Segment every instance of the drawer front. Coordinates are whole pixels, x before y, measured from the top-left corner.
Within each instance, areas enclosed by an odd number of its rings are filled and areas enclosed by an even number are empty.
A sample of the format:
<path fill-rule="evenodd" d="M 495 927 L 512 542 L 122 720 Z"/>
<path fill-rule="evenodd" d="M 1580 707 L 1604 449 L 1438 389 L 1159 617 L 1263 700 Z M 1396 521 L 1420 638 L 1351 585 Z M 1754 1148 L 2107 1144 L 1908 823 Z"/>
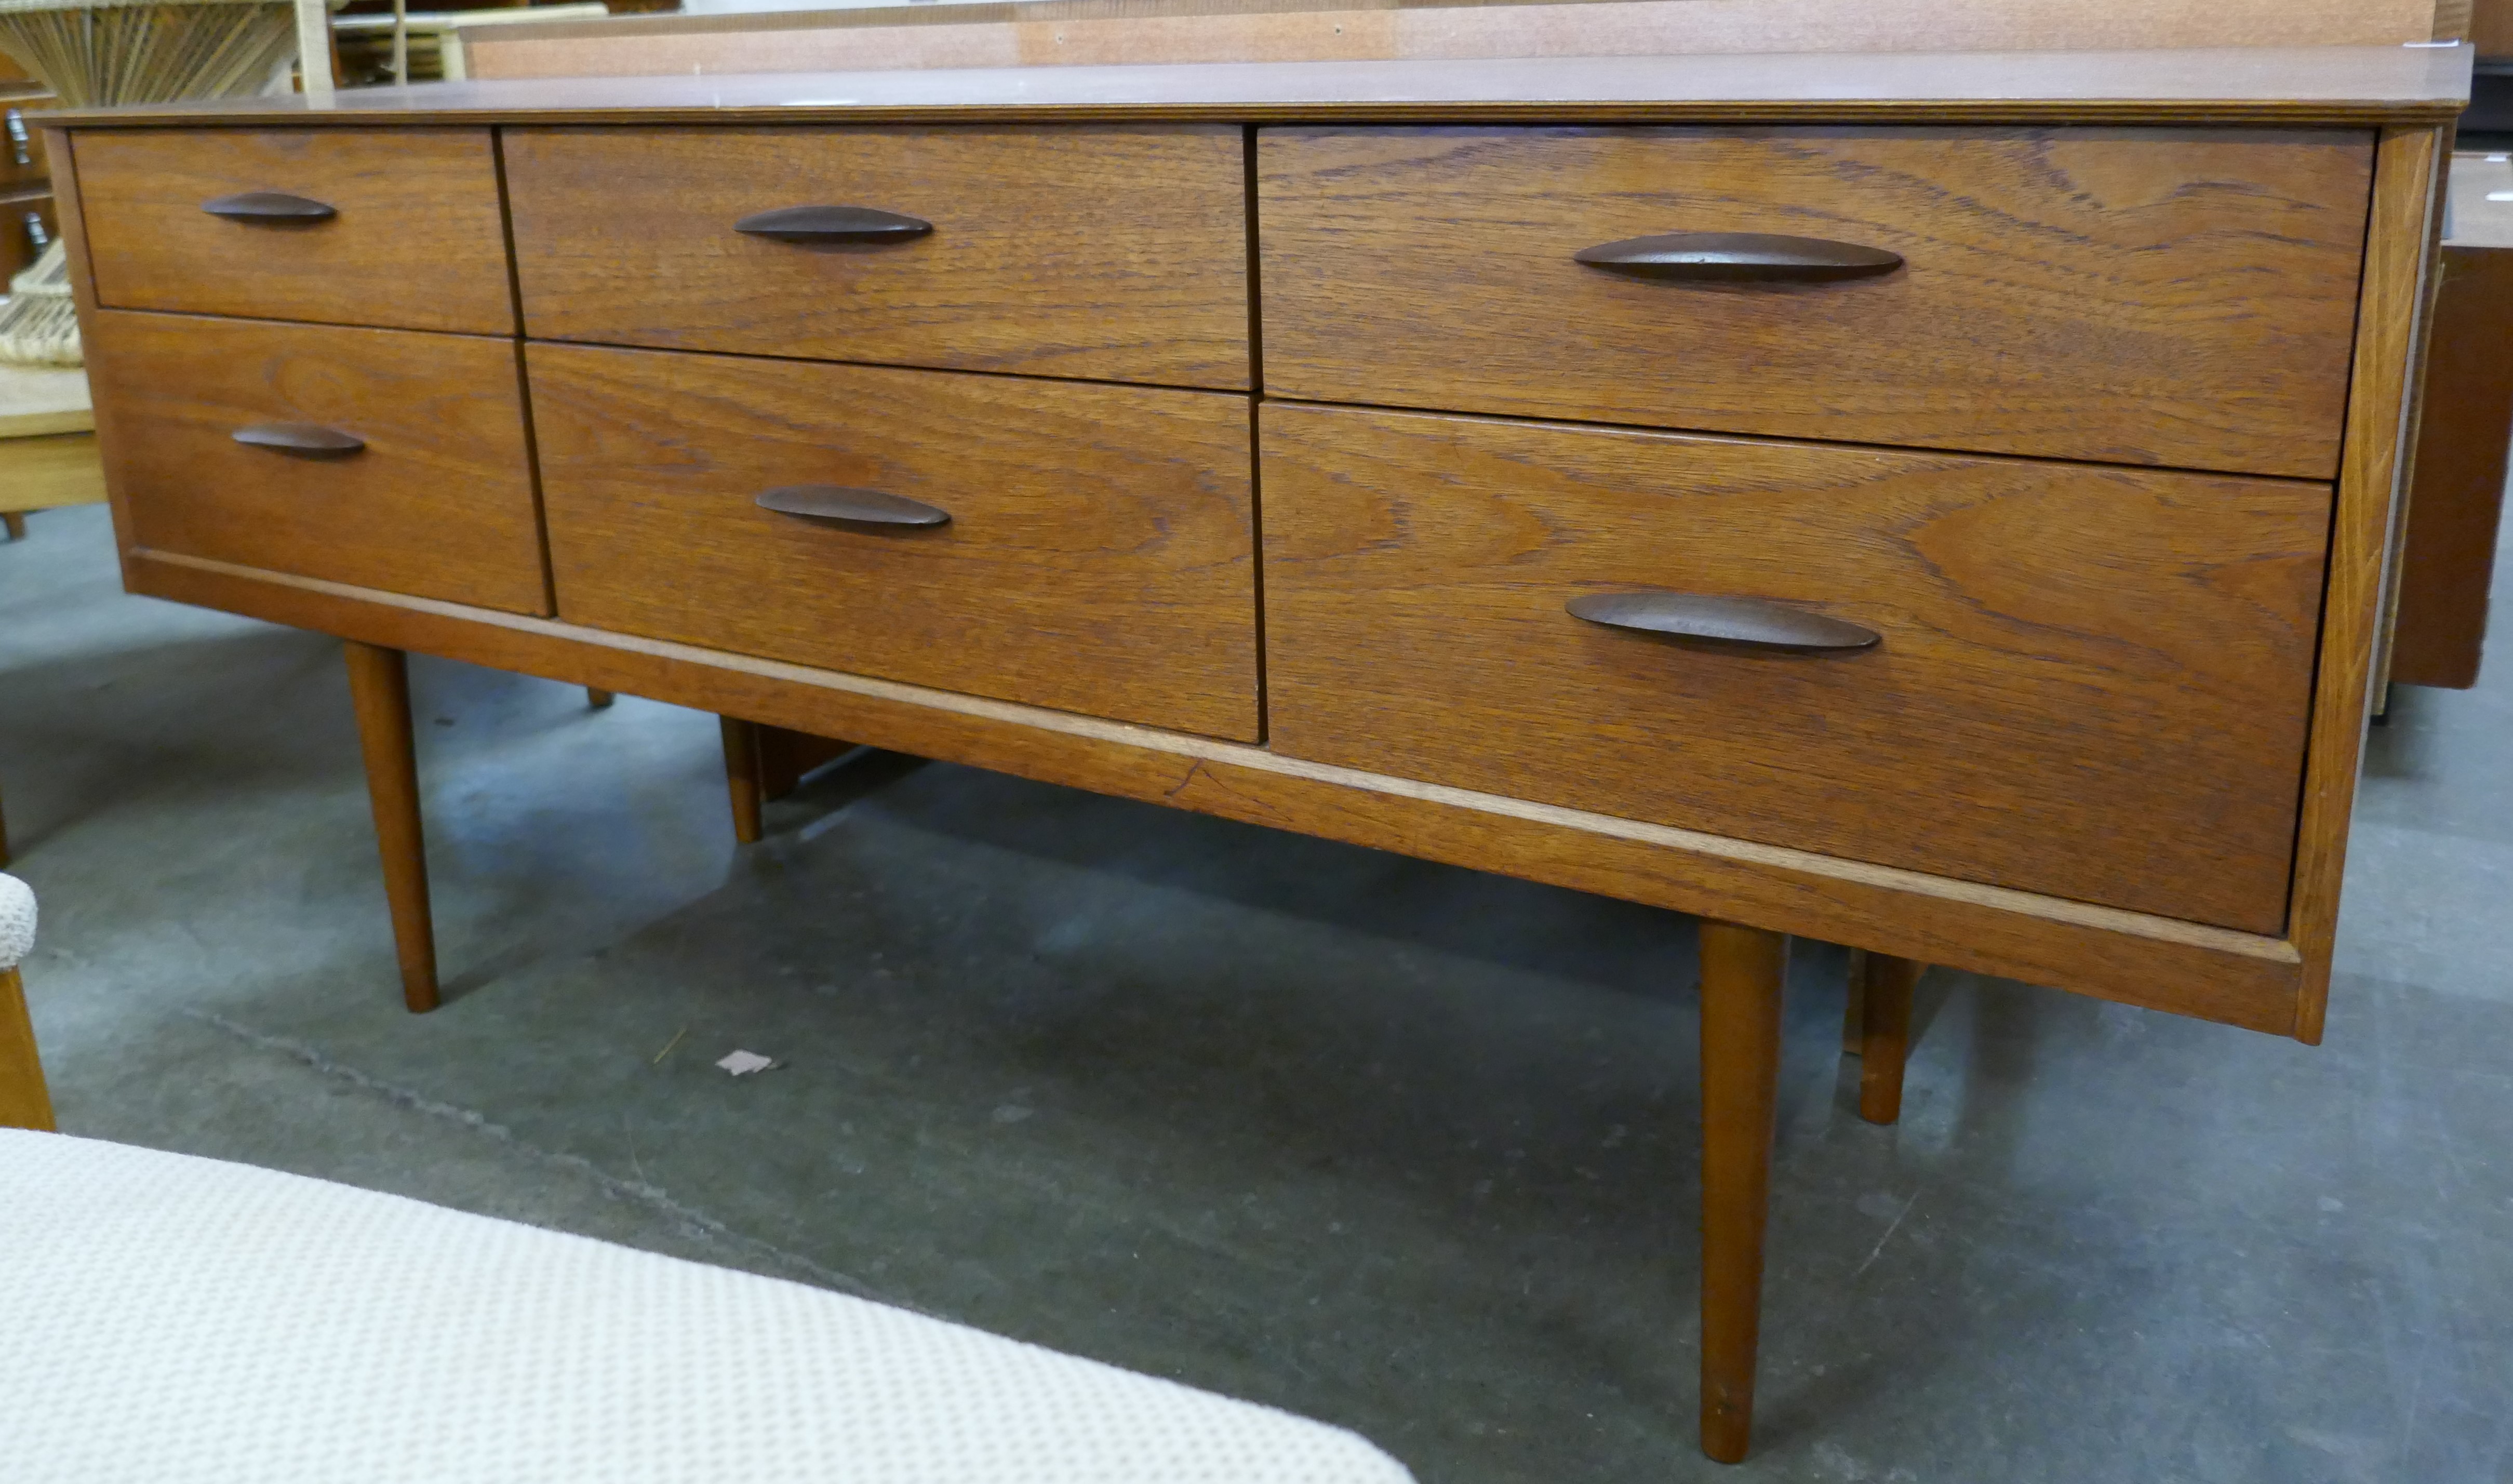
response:
<path fill-rule="evenodd" d="M 2342 132 L 2178 133 L 2100 130 L 1447 128 L 1263 131 L 1257 152 L 1266 390 L 1295 397 L 2324 478 L 2334 476 L 2370 190 L 2371 136 Z M 1888 272 L 1827 281 L 1648 276 L 1576 261 L 1578 251 L 1654 235 L 1774 234 L 1877 250 L 1903 260 Z M 1859 264 L 1794 269 L 1735 261 L 1725 273 L 1857 272 Z"/>
<path fill-rule="evenodd" d="M 369 131 L 92 131 L 75 134 L 73 146 L 98 299 L 102 305 L 411 329 L 511 335 L 514 321 L 493 141 L 485 129 Z M 329 217 L 257 215 L 229 198 L 268 193 L 331 208 Z"/>
<path fill-rule="evenodd" d="M 528 356 L 560 617 L 592 626 L 1223 738 L 1254 740 L 1258 733 L 1254 543 L 1248 401 L 1218 394 L 534 343 Z M 761 506 L 768 491 L 854 490 L 921 502 L 949 520 L 921 526 L 818 519 Z"/>
<path fill-rule="evenodd" d="M 32 98 L 17 99 L 0 107 L 0 191 L 48 181 L 50 171 L 45 137 L 40 126 L 41 110 L 59 106 L 58 100 L 48 94 Z"/>
<path fill-rule="evenodd" d="M 270 324 L 102 311 L 88 330 L 89 363 L 102 446 L 139 546 L 397 592 L 528 614 L 549 613 L 513 342 L 505 341 L 377 330 Z M 352 452 L 239 442 L 240 431 L 280 444 L 310 441 L 290 424 L 334 430 L 363 444 Z"/>
<path fill-rule="evenodd" d="M 1244 147 L 1235 129 L 918 128 L 719 130 L 510 130 L 504 140 L 526 326 L 538 338 L 1226 388 L 1249 386 Z M 888 233 L 803 241 L 736 229 L 759 214 L 808 206 L 862 208 L 908 221 Z"/>
<path fill-rule="evenodd" d="M 1301 758 L 2261 933 L 2278 933 L 2285 918 L 2330 501 L 2328 487 L 2289 482 L 1267 404 L 1260 419 L 1271 745 Z M 1584 595 L 1641 591 L 1749 599 L 1848 622 L 1882 637 L 1869 649 L 1811 652 L 1672 638 L 1573 618 L 1565 605 Z"/>

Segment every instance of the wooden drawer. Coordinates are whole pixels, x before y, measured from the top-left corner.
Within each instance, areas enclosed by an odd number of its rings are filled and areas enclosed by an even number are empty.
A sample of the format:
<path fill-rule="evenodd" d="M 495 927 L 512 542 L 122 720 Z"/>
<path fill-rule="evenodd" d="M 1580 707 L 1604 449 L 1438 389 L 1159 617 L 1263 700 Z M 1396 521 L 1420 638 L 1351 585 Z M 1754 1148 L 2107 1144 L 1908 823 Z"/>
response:
<path fill-rule="evenodd" d="M 74 136 L 73 149 L 98 298 L 106 306 L 488 334 L 512 334 L 514 319 L 493 142 L 487 130 L 87 131 Z M 246 193 L 282 193 L 333 208 L 329 219 L 223 217 L 205 211 L 206 203 Z"/>
<path fill-rule="evenodd" d="M 104 310 L 89 326 L 87 344 L 97 418 L 111 475 L 137 545 L 374 588 L 530 614 L 548 614 L 514 344 L 504 341 L 378 330 L 282 325 Z M 306 423 L 351 435 L 365 446 L 345 454 L 303 453 L 237 441 L 241 428 Z"/>
<path fill-rule="evenodd" d="M 1247 399 L 1217 394 L 533 343 L 528 357 L 560 616 L 592 626 L 1225 738 L 1258 736 L 1254 540 Z M 762 494 L 798 485 L 871 490 L 937 506 L 949 523 L 923 527 L 819 521 L 760 506 Z"/>
<path fill-rule="evenodd" d="M 58 99 L 48 94 L 0 100 L 0 190 L 42 182 L 50 180 L 45 136 L 39 124 L 41 110 L 60 106 Z"/>
<path fill-rule="evenodd" d="M 2371 137 L 2361 132 L 2194 133 L 2107 129 L 1429 129 L 1262 131 L 1258 187 L 1267 391 L 1285 396 L 2328 478 L 2334 473 L 2370 190 Z M 1674 232 L 1777 234 L 1876 248 L 1904 261 L 1885 275 L 1827 282 L 1711 282 L 1641 277 L 1574 261 L 1581 249 Z"/>
<path fill-rule="evenodd" d="M 714 130 L 602 129 L 510 130 L 504 141 L 526 326 L 538 338 L 1229 388 L 1249 386 L 1244 146 L 1237 129 L 845 128 Z M 931 231 L 867 240 L 810 243 L 743 233 L 735 224 L 762 212 L 811 205 L 867 208 L 930 224 Z"/>
<path fill-rule="evenodd" d="M 1301 758 L 2262 933 L 2284 924 L 2331 497 L 2314 484 L 1904 452 L 1883 452 L 1267 403 L 1261 417 L 1269 730 L 1275 750 Z M 1813 654 L 1664 638 L 1572 618 L 1568 600 L 1632 590 L 1758 599 L 1860 624 L 1882 638 L 1869 649 Z"/>

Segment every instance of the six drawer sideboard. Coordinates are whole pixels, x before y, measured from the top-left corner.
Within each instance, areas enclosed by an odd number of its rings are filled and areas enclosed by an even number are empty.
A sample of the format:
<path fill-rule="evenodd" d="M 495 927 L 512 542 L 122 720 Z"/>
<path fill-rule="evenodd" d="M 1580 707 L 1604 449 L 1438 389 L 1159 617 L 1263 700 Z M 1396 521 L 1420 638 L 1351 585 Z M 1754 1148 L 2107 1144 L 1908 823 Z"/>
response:
<path fill-rule="evenodd" d="M 436 1001 L 403 654 L 419 651 L 1699 913 L 1703 924 L 1702 1442 L 1714 1459 L 1743 1457 L 1750 1417 L 1786 934 L 1867 949 L 1886 976 L 1944 963 L 2316 1042 L 2413 384 L 2439 165 L 2469 68 L 2464 49 L 1999 58 L 1725 58 L 1104 68 L 470 85 L 61 115 L 52 140 L 128 586 L 341 636 L 348 652 L 409 1002 Z"/>

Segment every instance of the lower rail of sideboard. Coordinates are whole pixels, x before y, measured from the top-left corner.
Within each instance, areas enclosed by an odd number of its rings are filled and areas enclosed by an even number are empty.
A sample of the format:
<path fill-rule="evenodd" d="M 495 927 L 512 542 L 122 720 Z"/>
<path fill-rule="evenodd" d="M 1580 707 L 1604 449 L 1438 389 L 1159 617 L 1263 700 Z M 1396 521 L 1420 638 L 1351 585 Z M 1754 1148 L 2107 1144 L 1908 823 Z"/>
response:
<path fill-rule="evenodd" d="M 2290 942 L 1293 759 L 1251 746 L 684 646 L 142 549 L 126 556 L 130 590 L 355 640 L 651 699 L 934 758 L 1499 873 L 1944 966 L 1991 974 L 2281 1035 L 2298 1032 L 2303 957 Z"/>

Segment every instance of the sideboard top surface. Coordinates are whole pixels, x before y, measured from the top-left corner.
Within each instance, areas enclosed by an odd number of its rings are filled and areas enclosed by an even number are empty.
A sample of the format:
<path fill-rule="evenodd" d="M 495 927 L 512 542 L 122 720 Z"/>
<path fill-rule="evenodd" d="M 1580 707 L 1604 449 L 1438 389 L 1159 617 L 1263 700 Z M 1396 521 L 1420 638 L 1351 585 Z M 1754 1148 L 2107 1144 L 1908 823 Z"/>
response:
<path fill-rule="evenodd" d="M 1971 122 L 2376 124 L 2443 122 L 2467 101 L 2474 54 L 2468 45 L 2051 53 L 1791 54 L 1055 66 L 666 77 L 520 79 L 349 90 L 318 104 L 299 95 L 53 112 L 46 126 L 269 125 L 599 122 L 628 111 L 643 121 L 823 123 L 864 121 L 1501 123 Z"/>

